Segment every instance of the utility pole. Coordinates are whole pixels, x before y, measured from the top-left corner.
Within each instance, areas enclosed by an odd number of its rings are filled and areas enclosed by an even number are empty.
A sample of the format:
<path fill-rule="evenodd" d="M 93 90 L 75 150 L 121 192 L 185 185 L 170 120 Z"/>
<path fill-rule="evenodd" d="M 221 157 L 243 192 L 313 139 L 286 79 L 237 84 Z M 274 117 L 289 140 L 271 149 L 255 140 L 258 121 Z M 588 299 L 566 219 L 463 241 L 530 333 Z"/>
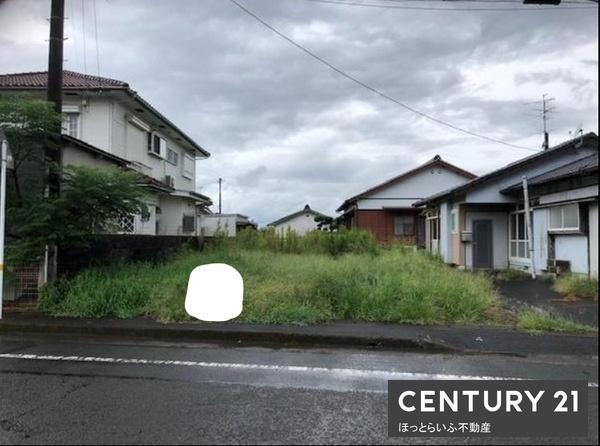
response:
<path fill-rule="evenodd" d="M 63 51 L 64 29 L 64 0 L 52 0 L 51 6 L 50 27 L 48 70 L 48 82 L 47 99 L 54 104 L 55 112 L 62 113 L 62 95 L 63 73 Z"/>
<path fill-rule="evenodd" d="M 47 86 L 47 100 L 54 104 L 54 110 L 58 113 L 62 113 L 63 64 L 64 20 L 64 0 L 52 0 L 51 5 Z M 57 142 L 51 147 L 47 146 L 45 150 L 45 156 L 48 163 L 48 197 L 58 197 L 60 189 L 60 176 L 58 170 L 61 163 L 61 145 L 60 141 L 61 127 L 60 122 L 54 132 Z M 57 275 L 57 263 L 58 249 L 56 245 L 47 246 L 46 260 L 47 264 L 47 279 L 51 281 L 55 280 Z"/>
<path fill-rule="evenodd" d="M 220 178 L 218 179 L 219 189 L 218 210 L 218 213 L 221 214 L 222 212 L 222 178 Z"/>

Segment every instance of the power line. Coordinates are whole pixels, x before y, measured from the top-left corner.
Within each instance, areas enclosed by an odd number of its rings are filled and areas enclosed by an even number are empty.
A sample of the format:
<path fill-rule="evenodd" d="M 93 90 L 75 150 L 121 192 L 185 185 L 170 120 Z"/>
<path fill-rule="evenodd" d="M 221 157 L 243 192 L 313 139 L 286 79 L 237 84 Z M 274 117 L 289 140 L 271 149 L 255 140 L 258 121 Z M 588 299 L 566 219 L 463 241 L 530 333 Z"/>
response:
<path fill-rule="evenodd" d="M 70 27 L 73 37 L 75 37 L 76 33 L 75 25 L 74 4 L 74 0 L 70 0 L 69 2 L 70 12 L 69 23 L 70 21 Z M 73 49 L 75 60 L 75 66 L 78 71 L 79 68 L 78 48 L 75 43 L 75 39 L 73 39 Z"/>
<path fill-rule="evenodd" d="M 93 7 L 94 29 L 95 33 L 96 53 L 97 71 L 98 77 L 100 74 L 100 60 L 99 51 L 98 34 L 97 23 L 96 4 L 96 0 L 93 0 Z"/>
<path fill-rule="evenodd" d="M 479 7 L 442 7 L 420 6 L 407 6 L 396 4 L 357 3 L 353 1 L 339 0 L 304 0 L 309 2 L 357 7 L 366 7 L 388 9 L 393 9 L 435 11 L 455 11 L 459 12 L 478 11 L 495 11 L 499 12 L 506 11 L 559 11 L 570 10 L 593 9 L 598 9 L 593 6 L 572 6 L 564 7 L 533 5 L 525 5 L 522 7 L 503 7 L 493 8 L 487 7 L 483 8 Z M 443 2 L 446 3 L 453 3 L 458 0 L 452 0 L 452 2 Z M 473 2 L 477 0 L 462 0 L 465 1 Z M 484 1 L 480 3 L 495 3 Z"/>
<path fill-rule="evenodd" d="M 82 18 L 82 34 L 83 52 L 84 70 L 84 74 L 87 74 L 87 67 L 86 48 L 86 42 L 85 21 L 85 10 L 84 1 L 86 0 L 81 0 Z"/>
<path fill-rule="evenodd" d="M 465 134 L 492 142 L 515 148 L 531 151 L 537 151 L 537 150 L 517 145 L 498 139 L 477 133 L 457 126 L 418 110 L 394 98 L 371 86 L 347 73 L 295 41 L 272 26 L 254 13 L 243 6 L 235 0 L 229 0 L 240 9 L 273 32 L 288 42 L 340 75 L 387 100 L 394 103 L 411 112 L 438 124 L 448 127 Z"/>
<path fill-rule="evenodd" d="M 504 3 L 523 4 L 523 0 L 373 0 L 371 1 L 386 3 L 397 3 L 416 2 L 420 3 L 427 2 L 433 2 L 450 4 L 461 3 L 482 3 L 486 4 L 493 3 Z M 560 4 L 588 4 L 589 6 L 590 1 L 595 1 L 593 0 L 562 0 Z"/>

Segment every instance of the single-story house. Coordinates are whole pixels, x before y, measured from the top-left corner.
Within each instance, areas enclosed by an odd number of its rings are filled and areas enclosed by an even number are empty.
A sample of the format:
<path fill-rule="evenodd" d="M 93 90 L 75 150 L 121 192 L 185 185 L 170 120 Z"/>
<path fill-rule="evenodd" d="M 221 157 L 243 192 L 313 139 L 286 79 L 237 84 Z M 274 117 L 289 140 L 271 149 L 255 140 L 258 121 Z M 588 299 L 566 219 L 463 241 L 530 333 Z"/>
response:
<path fill-rule="evenodd" d="M 303 235 L 312 230 L 318 229 L 318 224 L 315 220 L 316 217 L 330 218 L 328 216 L 311 208 L 307 203 L 303 209 L 285 216 L 268 224 L 267 226 L 274 228 L 279 232 L 283 234 L 290 230 L 295 232 L 300 235 Z"/>
<path fill-rule="evenodd" d="M 199 228 L 198 234 L 205 236 L 213 236 L 219 233 L 223 234 L 229 237 L 235 237 L 239 231 L 248 228 L 256 229 L 257 225 L 249 217 L 245 215 L 234 213 L 224 214 L 215 213 L 217 214 L 206 214 L 199 216 L 198 220 Z"/>
<path fill-rule="evenodd" d="M 535 268 L 536 273 L 568 269 L 572 272 L 597 276 L 598 247 L 598 136 L 592 132 L 534 154 L 454 188 L 442 192 L 414 203 L 435 229 L 427 232 L 426 243 L 427 248 L 440 254 L 445 262 L 468 270 L 515 269 L 529 270 Z M 528 235 L 523 186 L 524 177 L 528 183 L 532 233 Z"/>
<path fill-rule="evenodd" d="M 345 224 L 350 229 L 365 229 L 371 231 L 379 242 L 388 243 L 397 240 L 404 244 L 424 246 L 426 237 L 426 221 L 419 210 L 412 205 L 423 198 L 449 188 L 462 185 L 477 176 L 445 161 L 438 154 L 434 158 L 421 165 L 366 190 L 344 201 L 337 211 L 343 213 Z"/>

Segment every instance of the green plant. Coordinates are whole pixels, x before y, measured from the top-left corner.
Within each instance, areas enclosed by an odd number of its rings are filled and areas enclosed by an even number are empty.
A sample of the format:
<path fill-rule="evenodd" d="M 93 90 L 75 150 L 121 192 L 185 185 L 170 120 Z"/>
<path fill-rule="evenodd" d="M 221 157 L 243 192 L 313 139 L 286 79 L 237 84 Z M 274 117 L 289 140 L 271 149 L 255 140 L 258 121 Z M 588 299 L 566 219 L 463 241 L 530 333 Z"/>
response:
<path fill-rule="evenodd" d="M 555 280 L 554 289 L 558 292 L 564 295 L 581 298 L 594 299 L 598 299 L 598 280 L 587 277 L 574 274 L 569 274 L 560 276 Z"/>
<path fill-rule="evenodd" d="M 505 270 L 500 270 L 495 273 L 496 280 L 503 281 L 523 280 L 526 279 L 531 278 L 531 274 L 519 269 L 503 269 Z"/>
<path fill-rule="evenodd" d="M 61 114 L 54 111 L 53 105 L 49 102 L 22 95 L 0 96 L 0 127 L 4 132 L 9 143 L 11 153 L 13 160 L 13 167 L 7 176 L 7 199 L 9 207 L 19 207 L 30 198 L 35 199 L 44 192 L 46 169 L 55 168 L 59 166 L 48 166 L 45 156 L 45 150 L 58 150 L 57 130 L 61 127 Z"/>
<path fill-rule="evenodd" d="M 244 279 L 244 309 L 238 320 L 251 322 L 304 324 L 339 319 L 418 323 L 486 322 L 489 309 L 499 305 L 490 278 L 468 274 L 451 268 L 420 252 L 398 249 L 386 250 L 375 256 L 367 252 L 351 253 L 333 256 L 326 252 L 302 253 L 277 252 L 272 249 L 244 249 L 229 241 L 227 246 L 214 247 L 199 253 L 188 251 L 177 254 L 163 264 L 154 265 L 145 263 L 90 269 L 52 290 L 45 291 L 39 307 L 52 314 L 93 317 L 133 317 L 146 315 L 161 320 L 184 320 L 188 318 L 183 306 L 189 273 L 198 265 L 210 263 L 227 263 L 239 270 Z M 270 238 L 245 234 L 244 243 L 269 243 Z"/>
<path fill-rule="evenodd" d="M 40 256 L 45 246 L 51 244 L 66 246 L 87 246 L 93 235 L 112 232 L 118 229 L 117 223 L 119 218 L 130 215 L 141 214 L 146 210 L 144 190 L 137 185 L 137 173 L 113 168 L 95 168 L 79 166 L 64 168 L 62 176 L 62 191 L 59 197 L 40 197 L 36 200 L 29 200 L 20 207 L 11 208 L 9 215 L 12 223 L 11 228 L 12 243 L 8 246 L 10 259 L 15 262 L 34 259 Z"/>
<path fill-rule="evenodd" d="M 534 332 L 552 331 L 563 332 L 573 332 L 590 333 L 597 332 L 597 328 L 576 322 L 568 319 L 562 318 L 546 312 L 525 311 L 519 315 L 518 322 L 518 327 L 527 330 Z"/>
<path fill-rule="evenodd" d="M 61 126 L 61 114 L 55 112 L 51 103 L 24 96 L 1 96 L 0 101 L 0 127 L 6 135 L 15 164 L 7 176 L 7 217 L 6 222 L 7 244 L 7 258 L 11 263 L 32 262 L 43 254 L 45 245 L 87 245 L 94 234 L 112 232 L 116 227 L 116 223 L 120 217 L 148 212 L 144 203 L 144 190 L 137 185 L 138 173 L 113 168 L 105 169 L 86 167 L 70 167 L 64 168 L 48 163 L 46 153 L 60 149 L 62 143 L 59 133 Z M 47 196 L 45 190 L 48 183 L 48 170 L 52 170 L 60 177 L 61 191 L 59 196 Z"/>

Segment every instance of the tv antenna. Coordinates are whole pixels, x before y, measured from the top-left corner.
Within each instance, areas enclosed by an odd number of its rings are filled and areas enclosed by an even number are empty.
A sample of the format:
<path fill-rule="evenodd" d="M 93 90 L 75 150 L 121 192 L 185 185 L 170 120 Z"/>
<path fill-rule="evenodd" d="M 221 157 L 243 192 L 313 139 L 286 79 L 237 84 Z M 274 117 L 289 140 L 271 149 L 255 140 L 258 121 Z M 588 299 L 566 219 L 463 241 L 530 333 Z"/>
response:
<path fill-rule="evenodd" d="M 574 131 L 569 131 L 569 135 L 573 136 L 571 137 L 576 137 L 578 134 L 580 138 L 579 144 L 580 146 L 583 142 L 583 125 L 584 124 L 580 123 L 579 124 Z"/>

